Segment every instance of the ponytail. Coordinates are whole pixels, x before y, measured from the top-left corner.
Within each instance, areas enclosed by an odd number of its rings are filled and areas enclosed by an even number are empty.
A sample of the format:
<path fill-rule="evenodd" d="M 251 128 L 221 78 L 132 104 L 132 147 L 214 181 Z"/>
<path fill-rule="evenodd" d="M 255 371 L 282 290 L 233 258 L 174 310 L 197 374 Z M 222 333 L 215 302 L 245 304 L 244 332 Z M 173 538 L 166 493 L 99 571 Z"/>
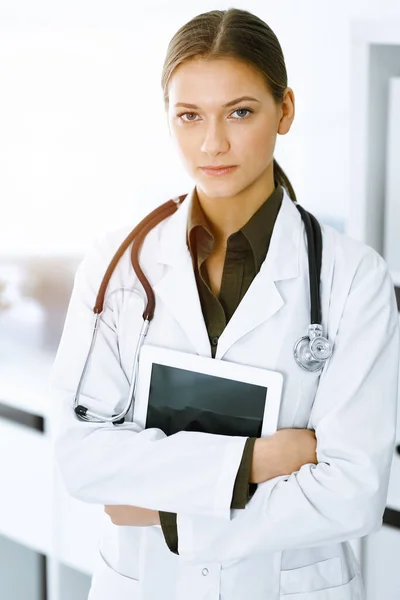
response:
<path fill-rule="evenodd" d="M 278 184 L 285 188 L 289 195 L 289 196 L 293 202 L 297 201 L 295 193 L 291 184 L 287 176 L 275 159 L 273 161 L 274 174 L 274 178 L 277 184 Z"/>

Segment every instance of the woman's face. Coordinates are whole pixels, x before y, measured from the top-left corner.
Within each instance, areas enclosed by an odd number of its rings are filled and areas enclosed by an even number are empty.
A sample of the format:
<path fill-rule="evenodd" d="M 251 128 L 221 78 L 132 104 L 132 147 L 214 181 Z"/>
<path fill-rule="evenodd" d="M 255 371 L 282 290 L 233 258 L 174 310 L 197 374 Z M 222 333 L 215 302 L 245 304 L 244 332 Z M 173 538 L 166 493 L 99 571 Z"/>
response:
<path fill-rule="evenodd" d="M 169 83 L 168 125 L 186 170 L 207 197 L 233 197 L 263 177 L 272 163 L 277 133 L 286 133 L 289 129 L 294 115 L 290 111 L 292 92 L 289 87 L 289 110 L 285 103 L 277 106 L 260 72 L 245 63 L 234 59 L 195 59 L 182 63 L 174 72 Z M 212 165 L 237 165 L 236 169 L 226 175 L 214 176 L 206 173 L 200 168 Z M 248 99 L 237 100 L 244 96 Z"/>

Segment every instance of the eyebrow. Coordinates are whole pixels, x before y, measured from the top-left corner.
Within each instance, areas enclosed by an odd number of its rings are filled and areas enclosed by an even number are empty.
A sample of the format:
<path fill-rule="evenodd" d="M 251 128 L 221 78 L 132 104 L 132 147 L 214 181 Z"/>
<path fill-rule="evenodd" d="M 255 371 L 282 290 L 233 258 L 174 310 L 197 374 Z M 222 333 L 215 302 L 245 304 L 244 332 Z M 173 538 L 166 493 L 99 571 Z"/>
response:
<path fill-rule="evenodd" d="M 261 102 L 255 98 L 248 96 L 243 96 L 228 102 L 227 103 L 222 105 L 223 108 L 230 107 L 242 101 L 248 101 Z M 175 107 L 185 107 L 190 108 L 197 109 L 200 107 L 194 104 L 180 102 L 175 104 Z"/>

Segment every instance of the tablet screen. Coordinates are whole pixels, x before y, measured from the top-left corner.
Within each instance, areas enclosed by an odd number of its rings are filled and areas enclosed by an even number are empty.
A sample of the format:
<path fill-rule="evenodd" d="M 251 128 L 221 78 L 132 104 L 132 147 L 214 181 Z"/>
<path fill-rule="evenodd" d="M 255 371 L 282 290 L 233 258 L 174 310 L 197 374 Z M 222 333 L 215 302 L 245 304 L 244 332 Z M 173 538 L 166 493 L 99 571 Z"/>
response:
<path fill-rule="evenodd" d="M 146 428 L 158 427 L 168 436 L 182 430 L 237 436 L 261 437 L 263 418 L 267 393 L 266 387 L 184 369 L 153 363 L 152 368 L 147 411 Z"/>

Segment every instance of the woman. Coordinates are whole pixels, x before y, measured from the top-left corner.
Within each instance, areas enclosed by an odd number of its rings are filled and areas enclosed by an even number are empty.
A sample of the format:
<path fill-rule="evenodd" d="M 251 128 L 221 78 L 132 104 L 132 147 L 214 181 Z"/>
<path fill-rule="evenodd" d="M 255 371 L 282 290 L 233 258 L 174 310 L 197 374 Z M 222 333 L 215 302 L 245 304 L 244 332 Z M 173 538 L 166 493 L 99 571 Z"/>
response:
<path fill-rule="evenodd" d="M 283 54 L 276 36 L 262 20 L 246 11 L 231 9 L 200 14 L 180 29 L 170 42 L 162 76 L 168 125 L 183 162 L 195 185 L 179 209 L 149 233 L 141 249 L 140 262 L 156 294 L 156 311 L 145 343 L 279 371 L 285 378 L 277 433 L 265 439 L 183 432 L 167 437 L 160 429 L 142 429 L 129 417 L 122 425 L 80 422 L 73 410 L 74 397 L 91 338 L 95 297 L 108 263 L 132 225 L 107 236 L 89 252 L 78 269 L 66 321 L 53 372 L 53 390 L 60 421 L 55 447 L 59 467 L 68 490 L 76 499 L 105 505 L 103 535 L 89 600 L 120 599 L 175 600 L 262 600 L 360 600 L 364 595 L 359 565 L 348 540 L 374 532 L 381 526 L 394 447 L 399 359 L 399 326 L 393 286 L 385 261 L 372 249 L 324 225 L 321 279 L 321 302 L 324 332 L 333 344 L 333 355 L 321 371 L 307 372 L 295 364 L 293 343 L 308 331 L 310 306 L 306 236 L 291 183 L 273 158 L 277 134 L 288 134 L 294 118 L 294 93 L 288 86 Z M 129 391 L 131 367 L 143 310 L 140 296 L 126 290 L 140 287 L 126 252 L 112 278 L 84 393 L 85 401 L 104 414 L 118 414 Z"/>

